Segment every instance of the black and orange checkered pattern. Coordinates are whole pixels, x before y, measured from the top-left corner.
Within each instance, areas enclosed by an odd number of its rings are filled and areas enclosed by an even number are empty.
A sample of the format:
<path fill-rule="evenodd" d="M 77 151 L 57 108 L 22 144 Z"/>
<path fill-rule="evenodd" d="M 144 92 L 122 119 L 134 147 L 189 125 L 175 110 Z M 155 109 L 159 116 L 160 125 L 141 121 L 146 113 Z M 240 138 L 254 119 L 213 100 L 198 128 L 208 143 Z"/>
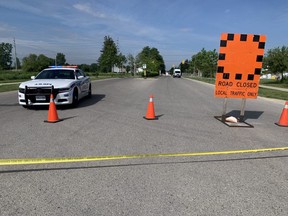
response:
<path fill-rule="evenodd" d="M 221 36 L 219 54 L 215 85 L 215 97 L 228 98 L 257 98 L 259 85 L 260 76 L 262 68 L 262 64 L 266 39 L 266 36 L 262 35 L 246 34 L 240 34 L 222 33 Z"/>

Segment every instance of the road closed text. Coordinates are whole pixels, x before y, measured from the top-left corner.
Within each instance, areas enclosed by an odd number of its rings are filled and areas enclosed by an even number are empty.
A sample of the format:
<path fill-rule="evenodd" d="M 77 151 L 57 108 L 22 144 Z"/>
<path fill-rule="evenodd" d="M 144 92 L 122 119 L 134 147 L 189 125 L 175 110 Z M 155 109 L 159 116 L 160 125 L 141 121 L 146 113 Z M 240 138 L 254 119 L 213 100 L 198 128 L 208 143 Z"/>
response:
<path fill-rule="evenodd" d="M 237 81 L 231 82 L 233 81 L 225 81 L 221 80 L 221 81 L 216 82 L 215 88 L 215 92 L 214 92 L 216 97 L 229 98 L 257 98 L 258 92 L 258 83 L 254 82 L 248 82 L 250 81 L 243 82 Z"/>
<path fill-rule="evenodd" d="M 227 81 L 218 81 L 218 83 L 217 83 L 219 87 L 231 87 L 246 88 L 257 88 L 258 86 L 258 84 L 254 82 L 233 82 L 229 81 L 231 82 Z"/>

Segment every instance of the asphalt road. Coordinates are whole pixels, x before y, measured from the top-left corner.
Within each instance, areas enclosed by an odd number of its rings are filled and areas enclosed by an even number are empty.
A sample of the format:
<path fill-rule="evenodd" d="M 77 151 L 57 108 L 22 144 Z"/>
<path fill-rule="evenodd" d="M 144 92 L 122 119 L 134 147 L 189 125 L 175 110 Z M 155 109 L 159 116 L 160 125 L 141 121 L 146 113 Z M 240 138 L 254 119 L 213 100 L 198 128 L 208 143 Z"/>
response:
<path fill-rule="evenodd" d="M 255 128 L 230 128 L 213 117 L 222 114 L 223 100 L 213 96 L 213 86 L 186 79 L 174 79 L 170 77 L 162 77 L 157 79 L 112 79 L 93 82 L 93 95 L 91 99 L 84 99 L 76 109 L 58 108 L 58 115 L 63 121 L 55 124 L 43 123 L 47 118 L 47 108 L 25 109 L 18 105 L 16 92 L 0 93 L 0 158 L 34 158 L 145 154 L 189 152 L 203 152 L 280 147 L 288 146 L 288 137 L 287 128 L 274 125 L 278 121 L 284 105 L 284 101 L 272 101 L 267 99 L 247 100 L 244 120 Z M 288 215 L 288 151 L 227 155 L 188 157 L 150 158 L 74 163 L 4 166 L 0 166 L 0 215 L 92 215 L 114 215 L 149 216 L 219 215 L 223 216 L 239 215 L 284 216 Z M 144 119 L 150 94 L 154 94 L 154 107 L 159 120 L 149 121 Z M 227 110 L 232 115 L 239 114 L 241 101 L 229 99 Z"/>

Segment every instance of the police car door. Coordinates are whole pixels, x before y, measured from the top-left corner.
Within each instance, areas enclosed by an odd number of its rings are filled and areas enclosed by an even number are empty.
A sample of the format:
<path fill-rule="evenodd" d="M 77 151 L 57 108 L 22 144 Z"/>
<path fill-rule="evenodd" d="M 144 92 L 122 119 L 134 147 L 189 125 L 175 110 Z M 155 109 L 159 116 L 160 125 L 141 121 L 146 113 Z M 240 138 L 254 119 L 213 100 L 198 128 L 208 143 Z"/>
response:
<path fill-rule="evenodd" d="M 89 88 L 88 83 L 88 79 L 84 73 L 80 70 L 76 70 L 76 73 L 77 79 L 79 83 L 79 87 L 81 91 L 81 95 L 83 95 L 87 93 Z"/>

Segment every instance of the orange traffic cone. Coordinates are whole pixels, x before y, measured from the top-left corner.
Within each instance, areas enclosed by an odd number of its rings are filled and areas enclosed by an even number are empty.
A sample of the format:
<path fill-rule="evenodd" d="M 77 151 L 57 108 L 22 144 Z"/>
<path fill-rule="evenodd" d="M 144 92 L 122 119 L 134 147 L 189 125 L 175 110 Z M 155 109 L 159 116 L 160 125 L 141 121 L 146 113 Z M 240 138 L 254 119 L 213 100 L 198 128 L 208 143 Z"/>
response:
<path fill-rule="evenodd" d="M 147 112 L 145 117 L 142 118 L 145 118 L 147 120 L 155 120 L 159 119 L 155 116 L 154 106 L 153 97 L 153 95 L 150 95 L 150 97 L 148 105 Z"/>
<path fill-rule="evenodd" d="M 55 123 L 61 121 L 58 117 L 58 116 L 55 103 L 54 100 L 53 94 L 51 94 L 50 97 L 50 102 L 48 114 L 48 118 L 47 122 L 46 120 L 43 122 L 50 123 Z"/>
<path fill-rule="evenodd" d="M 282 113 L 281 115 L 278 123 L 275 123 L 276 125 L 284 127 L 288 127 L 288 100 L 285 104 L 284 109 L 283 107 Z"/>

